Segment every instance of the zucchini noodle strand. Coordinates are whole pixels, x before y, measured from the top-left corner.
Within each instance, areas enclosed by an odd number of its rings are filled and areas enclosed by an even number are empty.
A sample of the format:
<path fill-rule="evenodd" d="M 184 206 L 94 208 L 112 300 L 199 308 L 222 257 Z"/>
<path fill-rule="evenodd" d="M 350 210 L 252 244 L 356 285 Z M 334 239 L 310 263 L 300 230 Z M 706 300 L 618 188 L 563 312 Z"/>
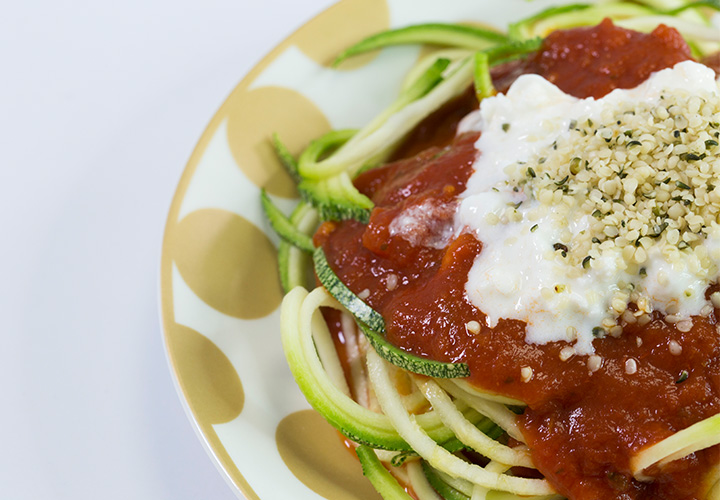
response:
<path fill-rule="evenodd" d="M 438 470 L 434 470 L 441 480 L 448 484 L 449 486 L 465 495 L 469 498 L 472 494 L 474 486 L 471 482 L 464 479 L 459 478 L 455 478 L 449 475 L 444 472 Z"/>
<path fill-rule="evenodd" d="M 368 158 L 381 155 L 398 142 L 430 113 L 441 107 L 444 103 L 462 93 L 471 82 L 474 68 L 470 62 L 470 57 L 466 59 L 452 63 L 447 70 L 445 79 L 423 97 L 409 104 L 404 108 L 389 116 L 381 126 L 373 125 L 377 128 L 364 129 L 359 132 L 332 156 L 315 164 L 307 172 L 303 172 L 301 164 L 301 175 L 326 177 L 341 172 L 354 172 L 367 163 Z"/>
<path fill-rule="evenodd" d="M 477 394 L 471 394 L 462 389 L 451 381 L 437 380 L 439 385 L 452 396 L 466 403 L 471 407 L 494 422 L 512 437 L 517 440 L 524 443 L 525 439 L 520 430 L 517 424 L 517 418 L 514 413 L 501 404 L 490 401 Z"/>
<path fill-rule="evenodd" d="M 281 283 L 286 294 L 297 286 L 307 286 L 309 276 L 308 269 L 311 263 L 310 255 L 302 249 L 296 247 L 282 238 L 278 250 L 278 261 Z M 290 217 L 290 221 L 297 230 L 309 236 L 311 236 L 317 226 L 319 220 L 317 211 L 310 205 L 301 201 L 292 213 Z"/>
<path fill-rule="evenodd" d="M 369 479 L 378 492 L 380 492 L 385 500 L 413 500 L 398 482 L 382 465 L 372 448 L 360 445 L 355 451 L 360 461 L 363 470 L 363 474 Z"/>
<path fill-rule="evenodd" d="M 647 479 L 642 472 L 652 465 L 657 464 L 661 466 L 695 452 L 715 445 L 720 444 L 720 413 L 714 416 L 699 422 L 641 451 L 631 461 L 632 474 L 639 480 Z"/>
<path fill-rule="evenodd" d="M 512 30 L 516 36 L 529 37 L 538 36 L 545 37 L 554 30 L 599 24 L 605 18 L 611 18 L 615 24 L 620 24 L 620 20 L 651 14 L 652 10 L 646 7 L 630 3 L 618 2 L 607 2 L 601 5 L 594 5 L 578 10 L 558 13 L 549 17 L 517 23 Z"/>
<path fill-rule="evenodd" d="M 455 477 L 459 477 L 488 488 L 501 490 L 522 495 L 541 495 L 555 493 L 548 482 L 544 480 L 514 477 L 488 471 L 477 465 L 466 462 L 439 446 L 419 427 L 415 418 L 410 416 L 401 403 L 400 398 L 389 377 L 385 363 L 374 351 L 369 351 L 367 356 L 368 370 L 370 380 L 384 413 L 388 416 L 400 435 L 410 444 L 412 448 L 434 467 Z"/>
<path fill-rule="evenodd" d="M 396 450 L 412 450 L 397 432 L 386 415 L 371 411 L 356 402 L 334 384 L 326 372 L 318 355 L 312 335 L 312 323 L 313 313 L 321 306 L 340 307 L 323 288 L 318 288 L 309 293 L 301 287 L 297 287 L 287 294 L 283 302 L 281 313 L 281 323 L 282 341 L 288 364 L 300 388 L 312 406 L 335 427 L 348 437 L 358 442 L 370 444 L 375 447 Z M 416 417 L 417 423 L 435 440 L 442 443 L 454 437 L 452 432 L 443 425 L 437 413 L 432 410 Z M 482 418 L 474 411 L 465 406 L 459 409 L 472 421 L 478 421 Z"/>
<path fill-rule="evenodd" d="M 487 500 L 488 495 L 490 490 L 481 486 L 475 486 L 472 491 L 471 500 Z M 494 472 L 503 473 L 507 472 L 511 468 L 508 466 L 498 462 L 492 461 L 486 465 L 484 469 Z"/>
<path fill-rule="evenodd" d="M 421 59 L 412 67 L 406 76 L 401 87 L 401 90 L 406 90 L 429 68 L 439 59 L 447 59 L 451 61 L 457 61 L 471 56 L 473 52 L 469 50 L 461 49 L 446 49 L 436 51 Z"/>
<path fill-rule="evenodd" d="M 506 446 L 490 438 L 462 416 L 446 392 L 441 389 L 433 380 L 427 380 L 418 381 L 420 388 L 431 405 L 439 414 L 445 425 L 450 428 L 461 441 L 485 457 L 515 466 L 534 468 L 528 449 L 524 447 L 516 449 Z"/>
<path fill-rule="evenodd" d="M 369 408 L 369 400 L 368 387 L 363 358 L 358 341 L 358 330 L 354 320 L 350 314 L 343 312 L 341 316 L 342 329 L 345 340 L 345 348 L 350 370 L 350 377 L 354 396 L 357 402 L 366 408 Z"/>
<path fill-rule="evenodd" d="M 493 393 L 470 384 L 470 383 L 462 379 L 454 379 L 454 384 L 467 393 L 476 395 L 486 400 L 511 406 L 527 406 L 522 401 L 505 396 Z"/>
<path fill-rule="evenodd" d="M 385 463 L 391 463 L 394 458 L 400 454 L 405 453 L 401 451 L 395 451 L 379 449 L 374 449 L 375 452 L 379 460 Z M 419 457 L 407 457 L 409 458 L 407 460 L 416 459 Z"/>
<path fill-rule="evenodd" d="M 321 361 L 322 365 L 333 384 L 347 396 L 350 397 L 350 390 L 342 368 L 338 354 L 330 334 L 329 329 L 319 309 L 312 307 L 312 301 L 309 308 L 303 303 L 300 314 L 300 320 L 301 324 L 311 323 L 311 335 L 314 342 L 317 353 Z"/>
<path fill-rule="evenodd" d="M 422 469 L 422 464 L 418 461 L 408 462 L 406 466 L 412 488 L 419 500 L 443 500 L 432 487 L 426 477 Z"/>
<path fill-rule="evenodd" d="M 471 500 L 487 500 L 487 493 L 490 491 L 486 488 L 478 485 L 475 485 L 473 489 L 471 497 L 470 496 Z"/>

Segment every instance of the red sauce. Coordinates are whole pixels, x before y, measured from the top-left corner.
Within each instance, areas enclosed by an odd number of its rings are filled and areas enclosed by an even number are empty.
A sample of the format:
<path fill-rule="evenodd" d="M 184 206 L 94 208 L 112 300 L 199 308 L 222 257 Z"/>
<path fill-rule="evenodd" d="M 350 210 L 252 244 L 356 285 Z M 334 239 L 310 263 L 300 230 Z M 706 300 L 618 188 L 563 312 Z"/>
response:
<path fill-rule="evenodd" d="M 656 317 L 645 326 L 627 325 L 621 338 L 608 338 L 595 343 L 596 352 L 605 360 L 601 369 L 591 375 L 584 356 L 561 362 L 558 353 L 567 343 L 525 344 L 525 323 L 502 319 L 495 328 L 482 327 L 480 334 L 469 333 L 464 325 L 472 319 L 484 325 L 484 314 L 467 301 L 464 290 L 467 273 L 483 245 L 468 233 L 446 242 L 458 197 L 472 172 L 477 134 L 460 135 L 447 144 L 450 135 L 432 130 L 454 126 L 473 100 L 466 95 L 419 128 L 402 151 L 409 155 L 432 144 L 440 144 L 411 157 L 365 173 L 356 179 L 356 186 L 376 203 L 368 226 L 353 221 L 323 224 L 314 239 L 322 245 L 334 270 L 355 293 L 370 292 L 367 302 L 386 318 L 388 340 L 407 351 L 439 361 L 462 361 L 469 364 L 472 384 L 525 401 L 528 405 L 520 422 L 537 467 L 558 491 L 572 500 L 620 499 L 627 500 L 692 500 L 704 494 L 703 478 L 720 457 L 717 447 L 695 453 L 660 470 L 650 470 L 655 481 L 642 484 L 631 477 L 628 460 L 637 451 L 720 411 L 720 340 L 716 328 L 716 316 L 695 319 L 692 331 L 684 334 Z M 646 79 L 650 73 L 690 58 L 689 48 L 675 30 L 661 26 L 648 36 L 614 27 L 608 20 L 597 27 L 556 32 L 548 37 L 540 51 L 526 60 L 497 68 L 493 75 L 497 89 L 504 90 L 522 73 L 539 73 L 572 95 L 601 97 L 615 88 L 632 88 Z M 403 238 L 392 224 L 396 217 L 414 206 L 432 211 L 432 223 Z M 535 373 L 529 383 L 520 380 L 520 369 L 530 365 Z M 625 361 L 631 358 L 637 361 L 637 374 L 625 374 Z M 681 356 L 671 355 L 668 345 L 674 340 L 684 347 Z M 688 379 L 678 383 L 684 369 Z"/>
<path fill-rule="evenodd" d="M 648 35 L 615 27 L 610 20 L 606 20 L 592 30 L 580 29 L 554 32 L 548 36 L 543 48 L 535 57 L 530 59 L 530 69 L 554 83 L 564 91 L 578 97 L 601 97 L 616 88 L 632 88 L 643 82 L 654 72 L 691 58 L 691 52 L 681 35 L 674 29 L 661 25 Z"/>

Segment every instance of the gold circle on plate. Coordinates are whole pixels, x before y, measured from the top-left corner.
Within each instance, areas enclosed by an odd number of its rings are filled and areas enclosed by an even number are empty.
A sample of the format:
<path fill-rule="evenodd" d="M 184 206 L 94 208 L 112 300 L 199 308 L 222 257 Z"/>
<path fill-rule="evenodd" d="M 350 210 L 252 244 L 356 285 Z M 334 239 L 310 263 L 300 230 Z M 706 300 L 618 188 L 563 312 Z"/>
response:
<path fill-rule="evenodd" d="M 209 339 L 192 329 L 175 323 L 168 333 L 172 338 L 172 355 L 176 362 L 178 377 L 191 408 L 202 420 L 214 425 L 228 422 L 240 415 L 244 404 L 244 391 L 236 371 L 225 354 Z"/>
<path fill-rule="evenodd" d="M 328 500 L 383 500 L 368 480 L 364 478 L 360 464 L 354 453 L 343 445 L 339 433 L 314 410 L 303 410 L 292 414 L 284 418 L 277 427 L 276 442 L 280 455 L 287 466 L 298 479 L 311 489 Z"/>
<path fill-rule="evenodd" d="M 329 9 L 327 15 L 317 19 L 310 29 L 302 29 L 297 32 L 294 41 L 300 50 L 319 64 L 326 66 L 330 66 L 340 51 L 357 43 L 369 36 L 390 28 L 389 9 L 385 0 L 349 0 L 339 3 Z M 348 70 L 355 69 L 369 63 L 377 54 L 367 54 L 350 59 L 341 64 L 337 69 Z M 327 38 L 318 34 L 328 34 L 333 40 L 332 44 L 327 44 Z M 340 21 L 352 19 L 351 23 Z"/>
<path fill-rule="evenodd" d="M 210 306 L 224 314 L 243 319 L 261 318 L 273 312 L 280 304 L 282 295 L 277 268 L 277 253 L 273 244 L 261 230 L 241 216 L 219 209 L 203 209 L 190 213 L 179 222 L 174 230 L 173 259 L 185 281 L 195 294 Z"/>
<path fill-rule="evenodd" d="M 272 146 L 271 138 L 275 132 L 291 152 L 296 155 L 313 139 L 329 131 L 330 126 L 326 117 L 311 101 L 295 91 L 280 87 L 263 87 L 250 91 L 235 92 L 227 101 L 227 138 L 234 158 L 240 168 L 250 181 L 259 187 L 263 187 L 271 194 L 286 198 L 297 198 L 295 183 L 277 158 Z"/>

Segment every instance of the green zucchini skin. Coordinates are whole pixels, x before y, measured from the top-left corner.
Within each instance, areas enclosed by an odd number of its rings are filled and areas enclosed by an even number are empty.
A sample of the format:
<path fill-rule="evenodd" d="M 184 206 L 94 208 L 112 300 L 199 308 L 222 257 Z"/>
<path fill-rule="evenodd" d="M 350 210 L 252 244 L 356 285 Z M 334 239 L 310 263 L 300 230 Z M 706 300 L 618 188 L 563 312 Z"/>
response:
<path fill-rule="evenodd" d="M 523 40 L 517 40 L 494 46 L 483 51 L 487 56 L 489 65 L 492 66 L 505 62 L 519 58 L 536 51 L 541 47 L 543 39 L 539 37 Z"/>
<path fill-rule="evenodd" d="M 320 282 L 331 295 L 344 307 L 361 323 L 366 325 L 374 331 L 385 332 L 385 323 L 382 316 L 354 294 L 340 279 L 331 268 L 321 247 L 318 247 L 313 254 L 313 258 L 316 274 Z"/>
<path fill-rule="evenodd" d="M 393 112 L 401 109 L 416 100 L 421 98 L 438 85 L 443 79 L 443 74 L 450 64 L 450 60 L 446 58 L 439 58 L 408 88 L 403 91 L 390 109 Z"/>
<path fill-rule="evenodd" d="M 373 331 L 361 323 L 359 326 L 370 343 L 379 355 L 384 359 L 394 365 L 411 372 L 435 378 L 460 378 L 467 377 L 471 374 L 468 365 L 464 363 L 448 363 L 435 361 L 420 357 L 406 352 L 393 345 L 377 332 Z"/>
<path fill-rule="evenodd" d="M 292 276 L 290 271 L 291 265 L 291 251 L 294 247 L 285 241 L 284 240 L 280 242 L 277 255 L 279 274 L 281 285 L 285 294 L 289 293 L 294 287 L 303 285 L 293 276 Z"/>
<path fill-rule="evenodd" d="M 470 500 L 470 497 L 452 487 L 443 481 L 434 471 L 424 459 L 422 465 L 423 471 L 429 483 L 444 500 Z"/>
<path fill-rule="evenodd" d="M 564 14 L 577 11 L 584 10 L 591 7 L 591 4 L 583 3 L 578 3 L 561 6 L 550 7 L 532 16 L 516 22 L 509 25 L 508 33 L 511 39 L 522 39 L 530 26 L 536 22 L 556 16 L 560 14 Z"/>
<path fill-rule="evenodd" d="M 295 181 L 296 183 L 300 181 L 300 178 L 298 170 L 298 163 L 285 145 L 281 140 L 278 134 L 274 133 L 272 137 L 272 144 L 276 155 L 286 170 Z"/>
<path fill-rule="evenodd" d="M 489 56 L 484 52 L 477 52 L 474 57 L 475 70 L 474 75 L 474 86 L 478 102 L 482 101 L 484 98 L 492 96 L 496 93 L 490 72 Z"/>
<path fill-rule="evenodd" d="M 302 198 L 316 208 L 322 220 L 357 220 L 363 223 L 368 223 L 371 211 L 374 206 L 371 200 L 361 193 L 353 186 L 349 176 L 345 171 L 326 179 L 304 179 L 299 183 L 298 188 Z"/>
<path fill-rule="evenodd" d="M 334 130 L 325 134 L 317 139 L 311 141 L 307 148 L 301 154 L 297 163 L 299 175 L 303 178 L 313 178 L 320 179 L 332 176 L 327 172 L 322 171 L 318 172 L 318 164 L 322 161 L 321 158 L 326 158 L 333 155 L 331 154 L 340 148 L 356 135 L 357 130 L 351 129 L 345 129 L 343 130 Z"/>
<path fill-rule="evenodd" d="M 412 500 L 412 498 L 382 464 L 372 448 L 362 445 L 356 448 L 356 453 L 360 461 L 364 475 L 367 477 L 384 500 Z"/>
<path fill-rule="evenodd" d="M 384 318 L 377 312 L 356 296 L 340 279 L 331 268 L 322 248 L 317 248 L 313 255 L 316 273 L 319 280 L 329 293 L 357 319 L 361 330 L 378 354 L 387 361 L 399 367 L 411 372 L 435 378 L 457 378 L 470 376 L 470 372 L 467 363 L 447 363 L 430 360 L 408 353 L 393 345 L 384 338 L 385 328 Z"/>
<path fill-rule="evenodd" d="M 281 283 L 286 294 L 297 286 L 310 287 L 314 285 L 314 277 L 310 271 L 311 253 L 295 246 L 282 238 L 278 248 L 278 265 Z M 296 230 L 310 238 L 318 222 L 316 209 L 304 202 L 300 202 L 290 216 L 289 221 Z"/>
<path fill-rule="evenodd" d="M 505 35 L 494 31 L 470 26 L 438 23 L 426 23 L 382 32 L 371 36 L 352 46 L 341 53 L 334 62 L 335 67 L 347 58 L 371 51 L 390 46 L 409 44 L 430 44 L 471 49 L 481 49 L 493 43 L 502 43 L 508 39 Z"/>
<path fill-rule="evenodd" d="M 305 251 L 312 252 L 315 248 L 311 238 L 297 229 L 292 223 L 271 200 L 264 189 L 261 192 L 261 204 L 264 212 L 273 230 L 282 238 L 289 243 Z"/>
<path fill-rule="evenodd" d="M 403 451 L 391 459 L 391 465 L 398 467 L 402 466 L 408 459 L 420 456 L 414 451 Z M 463 450 L 468 447 L 456 438 L 452 438 L 452 439 L 440 445 L 443 446 L 442 447 L 452 453 Z M 495 425 L 488 420 L 479 422 L 478 427 L 490 427 L 485 422 L 490 422 L 490 425 Z"/>

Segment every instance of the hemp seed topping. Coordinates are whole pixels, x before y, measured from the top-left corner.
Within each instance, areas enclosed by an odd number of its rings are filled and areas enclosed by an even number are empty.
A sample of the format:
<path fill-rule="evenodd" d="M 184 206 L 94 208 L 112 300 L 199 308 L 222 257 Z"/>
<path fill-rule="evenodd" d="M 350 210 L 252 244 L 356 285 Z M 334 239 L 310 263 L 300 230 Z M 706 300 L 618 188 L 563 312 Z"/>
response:
<path fill-rule="evenodd" d="M 531 161 L 505 167 L 508 185 L 520 189 L 541 203 L 525 216 L 531 220 L 539 220 L 548 214 L 559 220 L 574 213 L 574 217 L 587 216 L 588 228 L 574 234 L 569 231 L 563 240 L 552 244 L 553 253 L 545 253 L 545 258 L 563 260 L 570 276 L 587 271 L 609 250 L 618 250 L 622 256 L 624 269 L 642 280 L 647 274 L 646 264 L 653 249 L 660 252 L 671 264 L 690 257 L 709 282 L 718 274 L 715 257 L 702 244 L 710 232 L 720 227 L 720 154 L 720 96 L 712 93 L 697 95 L 678 89 L 663 93 L 655 105 L 623 103 L 621 107 L 604 107 L 601 122 L 582 117 L 573 121 L 570 130 L 560 135 L 552 146 L 539 151 Z M 629 303 L 644 299 L 641 289 L 636 291 L 628 284 L 618 283 L 618 290 L 610 301 L 607 320 L 600 325 L 605 332 L 617 336 Z M 681 332 L 692 326 L 685 317 L 667 313 L 666 322 L 677 324 Z M 499 220 L 517 219 L 519 213 L 507 211 Z M 669 280 L 662 272 L 657 280 Z M 713 302 L 716 306 L 720 301 L 715 295 Z M 538 227 L 537 223 L 530 228 L 534 232 Z M 555 291 L 564 289 L 561 283 Z"/>
<path fill-rule="evenodd" d="M 527 343 L 569 342 L 579 356 L 594 354 L 596 339 L 621 336 L 627 324 L 642 325 L 663 316 L 679 330 L 692 329 L 689 318 L 709 313 L 705 291 L 720 275 L 720 183 L 720 91 L 714 70 L 690 60 L 652 74 L 643 84 L 631 89 L 617 89 L 601 98 L 577 99 L 537 75 L 522 75 L 507 92 L 484 100 L 476 114 L 464 120 L 459 131 L 476 130 L 481 133 L 475 145 L 479 153 L 455 218 L 456 230 L 471 230 L 483 246 L 467 276 L 466 292 L 470 301 L 487 313 L 486 323 L 492 328 L 501 318 L 524 321 Z M 503 123 L 512 124 L 505 132 L 500 129 Z"/>

